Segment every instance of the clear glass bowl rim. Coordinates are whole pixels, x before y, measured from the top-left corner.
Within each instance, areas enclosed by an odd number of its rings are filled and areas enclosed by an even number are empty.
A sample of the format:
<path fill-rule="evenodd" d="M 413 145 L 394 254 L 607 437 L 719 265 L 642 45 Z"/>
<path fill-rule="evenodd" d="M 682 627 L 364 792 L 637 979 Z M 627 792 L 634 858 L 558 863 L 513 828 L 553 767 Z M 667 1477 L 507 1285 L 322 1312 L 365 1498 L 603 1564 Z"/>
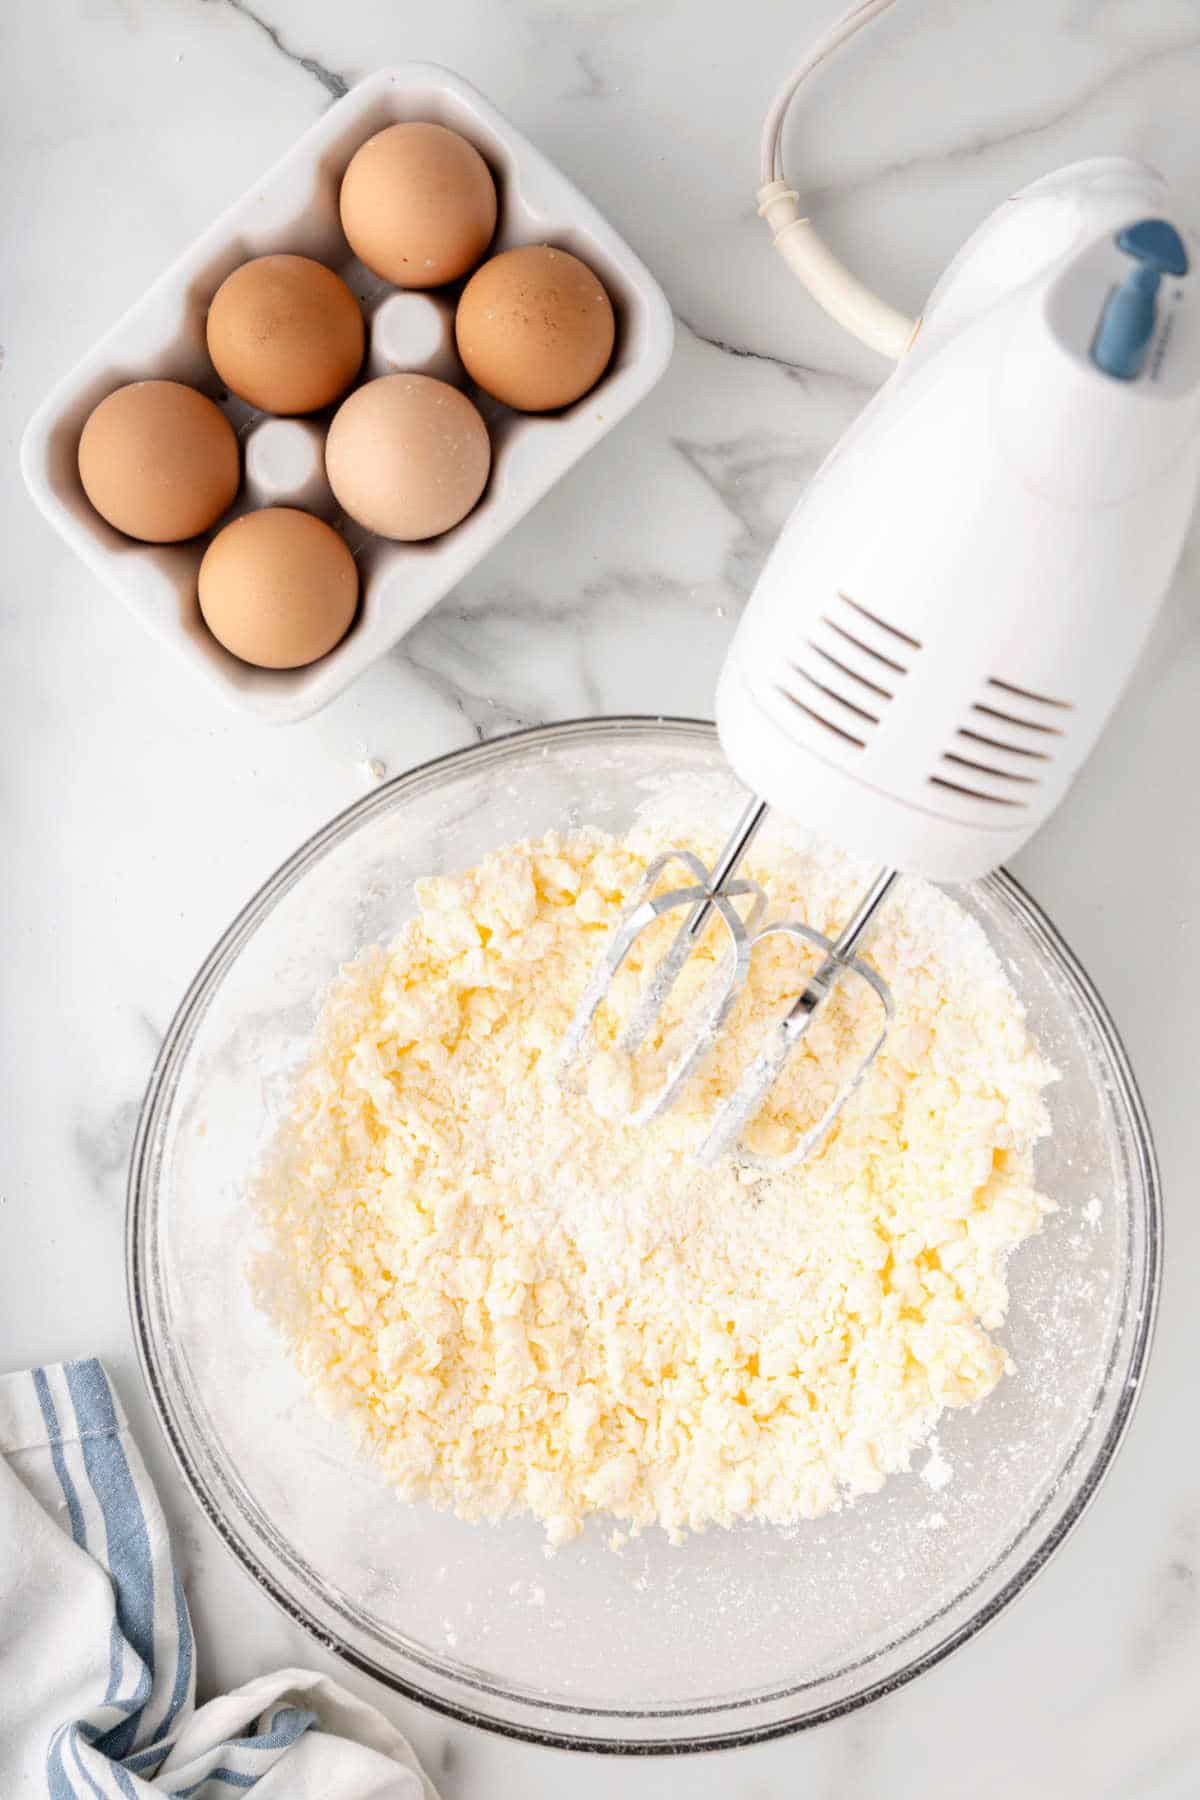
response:
<path fill-rule="evenodd" d="M 402 792 L 437 782 L 462 763 L 502 763 L 514 750 L 571 740 L 670 734 L 717 741 L 712 722 L 667 715 L 601 715 L 527 728 L 446 753 L 400 774 L 338 813 L 295 851 L 246 903 L 205 959 L 179 1004 L 150 1075 L 137 1122 L 127 1181 L 126 1270 L 131 1327 L 142 1375 L 169 1449 L 190 1493 L 227 1549 L 283 1613 L 347 1663 L 408 1699 L 465 1724 L 545 1747 L 612 1754 L 669 1755 L 740 1747 L 795 1733 L 846 1715 L 919 1677 L 979 1633 L 1025 1589 L 1070 1534 L 1097 1492 L 1128 1430 L 1140 1394 L 1154 1335 L 1162 1275 L 1163 1217 L 1159 1169 L 1146 1109 L 1119 1032 L 1091 979 L 1048 917 L 1006 868 L 988 876 L 1074 988 L 1111 1060 L 1114 1082 L 1129 1122 L 1144 1209 L 1145 1257 L 1140 1288 L 1128 1296 L 1137 1316 L 1125 1360 L 1128 1365 L 1111 1421 L 1067 1508 L 1001 1588 L 963 1622 L 899 1669 L 824 1707 L 706 1735 L 675 1734 L 655 1739 L 573 1734 L 565 1721 L 595 1709 L 547 1699 L 542 1709 L 565 1720 L 562 1728 L 520 1723 L 433 1691 L 366 1656 L 331 1632 L 263 1565 L 226 1519 L 190 1449 L 150 1315 L 149 1219 L 153 1210 L 154 1146 L 159 1124 L 168 1108 L 206 1003 L 261 920 L 321 856 L 379 812 L 391 810 Z M 713 1710 L 707 1707 L 668 1710 L 630 1706 L 607 1715 L 618 1719 L 680 1718 Z M 776 1690 L 719 1709 L 736 1711 L 784 1697 Z M 522 1704 L 528 1697 L 495 1684 L 497 1696 Z"/>

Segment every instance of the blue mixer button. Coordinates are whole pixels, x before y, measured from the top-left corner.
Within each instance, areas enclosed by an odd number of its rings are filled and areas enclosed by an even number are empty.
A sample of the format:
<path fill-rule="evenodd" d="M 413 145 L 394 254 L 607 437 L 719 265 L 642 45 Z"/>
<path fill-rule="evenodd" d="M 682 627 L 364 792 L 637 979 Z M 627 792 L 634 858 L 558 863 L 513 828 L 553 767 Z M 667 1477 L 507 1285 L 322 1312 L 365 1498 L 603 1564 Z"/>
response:
<path fill-rule="evenodd" d="M 1123 229 L 1116 238 L 1117 246 L 1138 264 L 1106 300 L 1091 348 L 1091 359 L 1104 372 L 1115 379 L 1134 380 L 1141 372 L 1155 331 L 1158 293 L 1162 276 L 1183 277 L 1189 270 L 1188 254 L 1178 231 L 1164 219 L 1146 219 Z"/>
<path fill-rule="evenodd" d="M 1179 232 L 1168 221 L 1161 219 L 1147 219 L 1121 230 L 1116 240 L 1119 248 L 1159 274 L 1181 277 L 1188 273 L 1189 259 Z"/>

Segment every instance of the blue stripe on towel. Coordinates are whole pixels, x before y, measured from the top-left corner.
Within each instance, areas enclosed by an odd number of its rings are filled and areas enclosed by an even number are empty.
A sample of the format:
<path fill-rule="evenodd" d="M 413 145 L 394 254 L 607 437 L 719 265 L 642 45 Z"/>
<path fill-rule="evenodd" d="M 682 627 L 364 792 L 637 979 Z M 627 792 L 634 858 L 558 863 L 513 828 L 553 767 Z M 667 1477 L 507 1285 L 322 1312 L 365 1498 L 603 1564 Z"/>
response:
<path fill-rule="evenodd" d="M 177 1640 L 177 1655 L 175 1676 L 171 1697 L 166 1714 L 159 1729 L 161 1735 L 170 1731 L 178 1714 L 188 1697 L 194 1652 L 194 1641 L 185 1594 L 178 1573 L 173 1573 L 174 1604 Z"/>
<path fill-rule="evenodd" d="M 50 1800 L 77 1800 L 76 1790 L 67 1773 L 63 1753 L 63 1743 L 68 1727 L 64 1724 L 53 1735 L 47 1753 L 47 1783 Z"/>
<path fill-rule="evenodd" d="M 133 1747 L 138 1725 L 137 1713 L 151 1695 L 154 1669 L 154 1581 L 148 1530 L 140 1499 L 123 1448 L 111 1392 L 100 1364 L 94 1360 L 65 1364 L 64 1372 L 77 1420 L 85 1469 L 104 1518 L 107 1536 L 107 1561 L 114 1582 L 117 1618 L 124 1638 L 142 1664 L 134 1695 L 117 1703 L 127 1708 L 130 1715 L 96 1744 L 116 1762 Z"/>
<path fill-rule="evenodd" d="M 75 1765 L 79 1774 L 96 1800 L 106 1800 L 104 1792 L 96 1783 L 86 1768 L 82 1757 L 79 1740 L 81 1736 L 78 1725 L 71 1728 L 70 1737 Z"/>
<path fill-rule="evenodd" d="M 110 1629 L 110 1661 L 109 1678 L 104 1700 L 105 1705 L 118 1704 L 117 1695 L 123 1663 L 124 1639 L 118 1617 L 114 1614 Z"/>
<path fill-rule="evenodd" d="M 311 1710 L 293 1706 L 284 1706 L 276 1710 L 271 1719 L 269 1731 L 227 1740 L 219 1749 L 222 1754 L 236 1751 L 271 1752 L 288 1750 L 309 1728 L 319 1723 L 317 1714 Z M 199 1780 L 186 1788 L 177 1791 L 176 1800 L 184 1800 L 200 1792 L 208 1781 L 219 1781 L 236 1788 L 250 1788 L 275 1764 L 273 1763 L 253 1774 L 241 1772 L 222 1764 L 215 1767 Z"/>
<path fill-rule="evenodd" d="M 131 1778 L 119 1763 L 113 1762 L 112 1767 L 113 1776 L 122 1795 L 126 1796 L 128 1800 L 137 1800 L 137 1794 Z"/>
<path fill-rule="evenodd" d="M 86 1548 L 86 1530 L 77 1494 L 62 1451 L 61 1431 L 53 1398 L 44 1369 L 38 1368 L 33 1371 L 33 1381 L 49 1439 L 53 1465 L 61 1486 L 68 1512 L 73 1540 L 77 1545 Z"/>
<path fill-rule="evenodd" d="M 177 1790 L 175 1800 L 188 1800 L 188 1796 L 194 1796 L 210 1781 L 220 1781 L 234 1788 L 247 1789 L 253 1786 L 259 1778 L 257 1775 L 245 1775 L 224 1767 L 217 1767 L 196 1783 L 184 1789 Z"/>
<path fill-rule="evenodd" d="M 279 1710 L 272 1719 L 270 1729 L 264 1733 L 239 1737 L 227 1740 L 224 1748 L 257 1751 L 271 1751 L 289 1748 L 307 1730 L 318 1723 L 318 1715 L 313 1711 L 290 1705 Z"/>
<path fill-rule="evenodd" d="M 123 1766 L 131 1772 L 139 1774 L 143 1779 L 150 1780 L 157 1774 L 159 1765 L 164 1761 L 174 1745 L 174 1739 L 169 1737 L 160 1739 L 153 1743 L 129 1754 L 124 1760 Z"/>

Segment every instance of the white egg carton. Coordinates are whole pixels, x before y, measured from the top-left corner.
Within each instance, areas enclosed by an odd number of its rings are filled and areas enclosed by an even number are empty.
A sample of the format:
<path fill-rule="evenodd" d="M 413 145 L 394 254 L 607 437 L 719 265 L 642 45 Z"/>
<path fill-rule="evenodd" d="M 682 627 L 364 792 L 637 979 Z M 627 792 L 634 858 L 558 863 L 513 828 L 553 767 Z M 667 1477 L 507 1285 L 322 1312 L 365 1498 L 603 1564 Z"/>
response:
<path fill-rule="evenodd" d="M 467 81 L 433 64 L 410 64 L 374 73 L 328 110 L 275 166 L 186 251 L 44 402 L 25 431 L 21 463 L 32 497 L 61 535 L 153 635 L 185 659 L 233 704 L 268 721 L 293 722 L 315 712 L 393 645 L 482 558 L 558 479 L 647 393 L 666 369 L 673 343 L 673 317 L 662 291 L 640 260 L 573 185 Z M 356 622 L 343 642 L 318 663 L 295 671 L 256 670 L 223 651 L 203 625 L 196 599 L 196 574 L 208 537 L 169 547 L 137 544 L 111 529 L 90 507 L 79 480 L 76 449 L 86 416 L 110 390 L 138 378 L 166 377 L 192 384 L 217 399 L 240 433 L 247 475 L 234 512 L 262 504 L 297 504 L 330 517 L 337 511 L 324 487 L 321 450 L 329 412 L 301 422 L 273 422 L 224 393 L 206 354 L 205 318 L 216 288 L 235 267 L 258 254 L 286 251 L 309 255 L 336 269 L 363 301 L 371 340 L 364 374 L 380 373 L 395 361 L 391 347 L 414 329 L 386 300 L 395 292 L 353 259 L 341 230 L 337 200 L 342 175 L 356 148 L 379 129 L 403 120 L 432 120 L 453 128 L 476 145 L 493 171 L 499 195 L 499 220 L 492 251 L 545 241 L 576 253 L 596 271 L 611 296 L 618 324 L 613 362 L 597 387 L 572 407 L 552 416 L 518 415 L 474 393 L 491 431 L 494 466 L 483 500 L 463 522 L 440 538 L 414 544 L 393 543 L 348 526 L 346 534 L 361 571 L 361 602 Z"/>

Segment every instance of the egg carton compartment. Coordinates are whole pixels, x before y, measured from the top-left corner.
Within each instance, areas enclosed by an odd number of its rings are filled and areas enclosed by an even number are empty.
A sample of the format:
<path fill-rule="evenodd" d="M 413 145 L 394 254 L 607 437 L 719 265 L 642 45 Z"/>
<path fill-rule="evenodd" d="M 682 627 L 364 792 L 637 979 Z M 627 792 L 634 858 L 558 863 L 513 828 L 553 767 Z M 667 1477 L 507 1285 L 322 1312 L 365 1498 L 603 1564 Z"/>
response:
<path fill-rule="evenodd" d="M 381 298 L 368 320 L 368 346 L 365 366 L 367 378 L 383 377 L 398 372 L 415 372 L 462 387 L 467 385 L 465 373 L 457 352 L 454 327 L 455 303 L 440 291 L 392 291 Z"/>
<path fill-rule="evenodd" d="M 57 531 L 158 640 L 183 658 L 233 705 L 269 721 L 290 723 L 316 712 L 393 645 L 495 545 L 557 480 L 649 391 L 667 367 L 674 339 L 671 311 L 658 284 L 623 240 L 568 180 L 467 81 L 435 64 L 411 64 L 376 72 L 330 108 L 282 159 L 187 250 L 49 396 L 29 423 L 20 450 L 30 494 Z M 324 438 L 334 407 L 305 419 L 271 419 L 225 393 L 208 357 L 204 325 L 211 300 L 224 278 L 244 262 L 277 251 L 311 256 L 340 273 L 361 303 L 367 321 L 368 347 L 361 380 L 405 367 L 465 386 L 485 417 L 492 443 L 492 473 L 481 500 L 460 524 L 440 537 L 412 544 L 386 541 L 340 520 L 324 474 Z M 467 385 L 453 346 L 453 309 L 458 290 L 396 291 L 352 256 L 341 229 L 337 200 L 343 173 L 358 146 L 386 126 L 411 119 L 441 123 L 472 141 L 491 168 L 499 199 L 497 230 L 487 256 L 523 244 L 547 242 L 578 255 L 604 282 L 617 320 L 612 362 L 596 387 L 574 405 L 550 416 L 515 414 Z M 242 445 L 243 480 L 238 499 L 218 525 L 257 505 L 296 505 L 342 525 L 360 570 L 360 609 L 348 635 L 321 661 L 293 671 L 258 670 L 227 653 L 206 630 L 195 598 L 198 566 L 213 533 L 180 545 L 146 545 L 121 536 L 94 511 L 84 493 L 76 464 L 80 433 L 89 414 L 106 395 L 126 383 L 154 376 L 186 382 L 212 397 L 231 419 Z"/>
<path fill-rule="evenodd" d="M 324 455 L 325 431 L 307 418 L 263 418 L 251 427 L 244 437 L 243 510 L 266 507 L 287 506 L 304 509 L 327 521 L 334 520 L 339 510 L 326 476 Z"/>

